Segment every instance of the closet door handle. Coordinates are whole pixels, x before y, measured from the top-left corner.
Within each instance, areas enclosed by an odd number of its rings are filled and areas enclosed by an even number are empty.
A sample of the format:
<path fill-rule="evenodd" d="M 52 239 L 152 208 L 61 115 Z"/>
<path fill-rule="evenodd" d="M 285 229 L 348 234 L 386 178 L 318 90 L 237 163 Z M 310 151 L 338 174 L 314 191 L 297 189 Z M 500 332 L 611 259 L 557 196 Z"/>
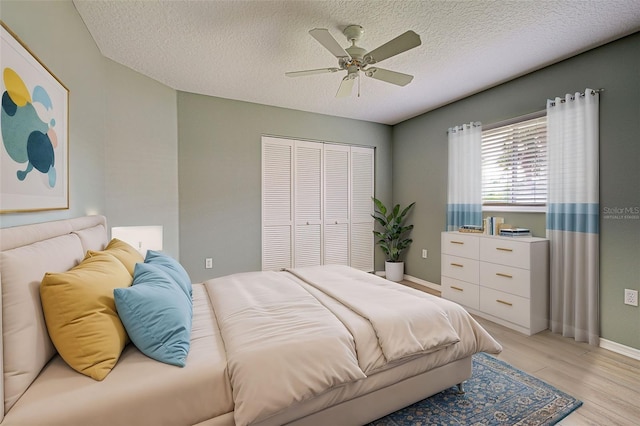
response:
<path fill-rule="evenodd" d="M 463 267 L 464 265 L 456 263 L 452 263 L 449 265 L 456 267 Z"/>
<path fill-rule="evenodd" d="M 461 241 L 451 241 L 452 244 L 457 244 L 462 245 L 465 243 Z"/>
<path fill-rule="evenodd" d="M 497 276 L 508 278 L 513 278 L 513 276 L 509 274 L 501 273 L 496 273 Z"/>
<path fill-rule="evenodd" d="M 496 250 L 508 252 L 512 252 L 513 250 L 514 249 L 507 248 L 497 247 Z"/>
<path fill-rule="evenodd" d="M 509 306 L 513 306 L 513 304 L 509 302 L 504 301 L 499 299 L 497 299 L 496 302 Z"/>
<path fill-rule="evenodd" d="M 451 286 L 451 289 L 462 292 L 465 290 L 463 289 L 455 286 Z"/>

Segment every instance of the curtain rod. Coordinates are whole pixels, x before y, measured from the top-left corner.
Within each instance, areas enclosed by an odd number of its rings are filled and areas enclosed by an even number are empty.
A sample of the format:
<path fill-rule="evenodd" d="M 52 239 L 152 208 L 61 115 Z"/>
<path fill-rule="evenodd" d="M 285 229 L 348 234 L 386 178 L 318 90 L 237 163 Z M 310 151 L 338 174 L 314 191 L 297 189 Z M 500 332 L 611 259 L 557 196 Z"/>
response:
<path fill-rule="evenodd" d="M 478 121 L 475 122 L 465 123 L 461 125 L 452 127 L 449 128 L 446 133 L 455 133 L 459 131 L 463 131 L 466 127 L 464 126 L 469 126 L 469 128 L 477 127 L 481 127 L 482 123 Z"/>
<path fill-rule="evenodd" d="M 590 93 L 593 97 L 596 93 L 600 93 L 605 91 L 604 87 L 599 89 L 591 89 Z M 553 107 L 553 106 L 557 105 L 555 101 L 549 100 L 549 105 Z M 567 99 L 561 98 L 560 103 L 565 103 Z M 582 98 L 586 96 L 586 93 L 580 93 L 580 97 Z M 571 96 L 570 99 L 571 101 L 575 100 L 575 96 Z"/>

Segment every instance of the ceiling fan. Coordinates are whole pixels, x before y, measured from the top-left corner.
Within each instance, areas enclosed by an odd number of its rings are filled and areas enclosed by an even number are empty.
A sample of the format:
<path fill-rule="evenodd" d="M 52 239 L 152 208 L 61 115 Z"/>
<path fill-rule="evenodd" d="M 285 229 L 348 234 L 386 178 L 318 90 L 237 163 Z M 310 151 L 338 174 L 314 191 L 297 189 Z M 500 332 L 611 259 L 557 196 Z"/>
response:
<path fill-rule="evenodd" d="M 388 42 L 369 52 L 360 47 L 356 46 L 356 42 L 360 40 L 364 32 L 363 26 L 358 25 L 350 25 L 345 28 L 343 33 L 352 45 L 343 49 L 327 29 L 317 28 L 310 30 L 309 34 L 338 59 L 338 67 L 290 72 L 284 74 L 289 77 L 295 77 L 326 73 L 333 73 L 346 69 L 347 75 L 343 78 L 335 97 L 345 97 L 350 95 L 361 70 L 365 76 L 400 86 L 404 86 L 412 82 L 413 76 L 376 67 L 368 67 L 372 65 L 416 47 L 421 44 L 420 36 L 412 31 L 408 31 Z"/>

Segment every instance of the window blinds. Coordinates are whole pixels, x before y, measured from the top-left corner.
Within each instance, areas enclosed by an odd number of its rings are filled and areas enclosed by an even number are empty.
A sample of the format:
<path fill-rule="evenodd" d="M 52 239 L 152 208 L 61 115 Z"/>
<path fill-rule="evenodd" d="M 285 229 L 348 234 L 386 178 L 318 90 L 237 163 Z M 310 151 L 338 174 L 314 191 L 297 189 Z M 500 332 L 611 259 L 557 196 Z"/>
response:
<path fill-rule="evenodd" d="M 545 206 L 547 198 L 547 158 L 546 115 L 490 129 L 484 130 L 482 134 L 482 198 L 484 206 Z"/>

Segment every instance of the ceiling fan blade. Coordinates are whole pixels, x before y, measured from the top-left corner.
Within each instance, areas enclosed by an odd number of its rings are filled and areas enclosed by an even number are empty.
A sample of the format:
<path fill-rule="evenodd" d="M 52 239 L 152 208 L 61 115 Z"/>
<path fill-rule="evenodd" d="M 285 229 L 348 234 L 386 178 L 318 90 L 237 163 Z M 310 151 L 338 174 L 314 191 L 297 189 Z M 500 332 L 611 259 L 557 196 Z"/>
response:
<path fill-rule="evenodd" d="M 388 70 L 374 67 L 370 68 L 367 68 L 365 72 L 366 76 L 383 81 L 400 86 L 405 86 L 412 81 L 414 77 L 411 75 L 406 74 Z"/>
<path fill-rule="evenodd" d="M 321 69 L 317 69 L 300 71 L 291 72 L 287 72 L 284 74 L 288 77 L 295 77 L 311 75 L 327 73 L 331 73 L 335 72 L 340 71 L 340 68 L 325 68 Z"/>
<path fill-rule="evenodd" d="M 388 58 L 404 52 L 420 45 L 421 41 L 420 36 L 415 32 L 410 30 L 366 54 L 364 58 L 365 63 L 372 64 L 380 62 Z"/>
<path fill-rule="evenodd" d="M 350 96 L 355 82 L 355 78 L 351 78 L 350 75 L 348 75 L 344 77 L 336 94 L 336 97 L 346 97 Z"/>
<path fill-rule="evenodd" d="M 329 32 L 327 29 L 316 28 L 309 31 L 309 34 L 313 37 L 323 46 L 338 58 L 351 58 L 350 56 L 344 49 L 335 39 Z"/>

